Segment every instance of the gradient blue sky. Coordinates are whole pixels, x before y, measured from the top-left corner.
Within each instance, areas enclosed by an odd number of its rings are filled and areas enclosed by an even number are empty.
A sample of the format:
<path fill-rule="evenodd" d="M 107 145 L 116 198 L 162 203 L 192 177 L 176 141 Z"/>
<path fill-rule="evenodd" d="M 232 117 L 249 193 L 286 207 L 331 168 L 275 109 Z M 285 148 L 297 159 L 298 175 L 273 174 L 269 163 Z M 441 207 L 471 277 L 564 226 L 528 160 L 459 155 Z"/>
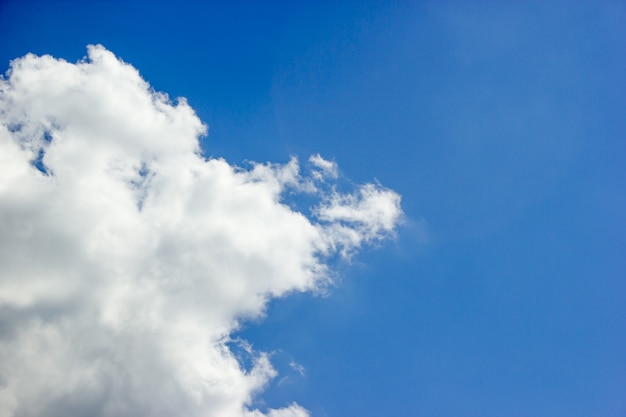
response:
<path fill-rule="evenodd" d="M 74 62 L 84 57 L 86 44 L 101 44 L 137 68 L 154 89 L 186 98 L 210 130 L 203 144 L 206 153 L 241 165 L 245 160 L 287 162 L 292 154 L 304 159 L 315 152 L 338 162 L 343 174 L 357 184 L 374 178 L 402 195 L 406 221 L 396 240 L 360 254 L 351 265 L 337 264 L 338 284 L 326 297 L 298 295 L 272 302 L 265 321 L 250 324 L 239 334 L 261 350 L 275 351 L 272 359 L 281 375 L 261 397 L 273 408 L 295 400 L 317 416 L 478 416 L 626 417 L 626 86 L 626 4 L 622 2 L 262 2 L 64 1 L 1 0 L 0 5 L 0 64 L 4 73 L 10 60 L 29 53 L 48 54 Z M 292 360 L 306 368 L 303 376 L 289 366 Z"/>

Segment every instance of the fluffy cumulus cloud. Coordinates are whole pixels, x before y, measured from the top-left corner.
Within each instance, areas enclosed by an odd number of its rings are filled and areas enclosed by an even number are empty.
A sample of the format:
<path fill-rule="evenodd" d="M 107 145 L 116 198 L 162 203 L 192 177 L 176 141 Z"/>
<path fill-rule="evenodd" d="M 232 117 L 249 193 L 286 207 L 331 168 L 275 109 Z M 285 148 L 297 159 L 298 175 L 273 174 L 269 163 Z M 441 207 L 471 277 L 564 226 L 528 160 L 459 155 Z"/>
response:
<path fill-rule="evenodd" d="M 266 354 L 250 350 L 253 365 L 244 367 L 230 349 L 229 336 L 246 319 L 261 316 L 268 300 L 295 291 L 316 290 L 329 281 L 329 258 L 352 255 L 360 246 L 392 235 L 401 214 L 399 195 L 378 185 L 366 184 L 342 195 L 332 183 L 337 176 L 337 165 L 315 154 L 309 161 L 306 175 L 295 158 L 285 164 L 253 164 L 245 169 L 216 158 L 205 159 L 197 141 L 207 129 L 184 100 L 170 101 L 167 95 L 153 91 L 134 68 L 100 46 L 90 46 L 87 59 L 74 64 L 48 56 L 28 55 L 12 62 L 10 70 L 0 83 L 0 416 L 131 416 L 302 417 L 309 413 L 296 403 L 277 409 L 256 409 L 254 399 L 276 373 Z M 301 212 L 285 202 L 285 196 L 300 192 L 315 196 L 317 202 L 311 210 Z"/>

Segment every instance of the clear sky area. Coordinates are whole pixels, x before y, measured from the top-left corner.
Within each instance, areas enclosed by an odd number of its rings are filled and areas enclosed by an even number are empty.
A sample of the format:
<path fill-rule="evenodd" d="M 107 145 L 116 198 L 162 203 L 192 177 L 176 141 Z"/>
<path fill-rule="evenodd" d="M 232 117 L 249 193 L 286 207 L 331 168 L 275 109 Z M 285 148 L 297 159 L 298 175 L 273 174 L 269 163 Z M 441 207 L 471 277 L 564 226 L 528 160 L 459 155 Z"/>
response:
<path fill-rule="evenodd" d="M 626 3 L 622 1 L 396 1 L 291 2 L 0 0 L 0 231 L 0 417 L 44 416 L 339 417 L 625 417 L 626 408 Z"/>

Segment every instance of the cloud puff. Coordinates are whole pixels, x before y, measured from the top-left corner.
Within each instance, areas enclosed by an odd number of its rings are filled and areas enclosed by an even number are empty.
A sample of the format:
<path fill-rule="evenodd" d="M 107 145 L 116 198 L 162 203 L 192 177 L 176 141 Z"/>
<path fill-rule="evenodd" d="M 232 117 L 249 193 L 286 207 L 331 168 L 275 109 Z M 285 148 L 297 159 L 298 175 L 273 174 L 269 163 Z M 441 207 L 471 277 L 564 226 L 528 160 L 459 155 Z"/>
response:
<path fill-rule="evenodd" d="M 0 315 L 0 416 L 188 416 L 251 417 L 308 416 L 308 412 L 296 403 L 277 410 L 256 410 L 253 399 L 276 374 L 266 354 L 252 351 L 253 365 L 245 368 L 228 347 L 229 336 L 244 319 L 261 316 L 268 300 L 295 291 L 315 290 L 328 281 L 328 259 L 337 253 L 348 255 L 365 243 L 390 236 L 401 214 L 399 195 L 377 185 L 367 184 L 348 194 L 316 190 L 319 203 L 308 217 L 283 202 L 286 192 L 310 191 L 311 178 L 303 176 L 296 158 L 285 164 L 255 164 L 245 170 L 220 159 L 203 157 L 198 140 L 207 130 L 183 98 L 174 103 L 164 94 L 153 91 L 136 70 L 100 46 L 89 46 L 87 59 L 74 64 L 48 56 L 28 55 L 13 62 L 6 78 L 0 79 Z M 336 178 L 336 165 L 316 155 L 309 162 Z"/>
<path fill-rule="evenodd" d="M 337 178 L 338 176 L 338 168 L 336 162 L 326 160 L 318 154 L 310 156 L 309 161 L 318 170 L 314 170 L 312 174 L 315 179 L 323 181 L 324 177 Z"/>

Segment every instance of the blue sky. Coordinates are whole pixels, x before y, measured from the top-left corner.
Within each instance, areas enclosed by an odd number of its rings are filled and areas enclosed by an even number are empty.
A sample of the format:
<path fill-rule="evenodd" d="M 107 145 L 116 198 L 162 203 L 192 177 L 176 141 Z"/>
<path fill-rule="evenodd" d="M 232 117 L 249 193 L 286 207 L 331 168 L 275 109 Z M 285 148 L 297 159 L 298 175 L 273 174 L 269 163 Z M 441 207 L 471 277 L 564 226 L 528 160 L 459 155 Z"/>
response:
<path fill-rule="evenodd" d="M 405 219 L 394 238 L 363 250 L 350 262 L 336 261 L 337 282 L 324 297 L 296 294 L 271 301 L 265 318 L 252 321 L 236 334 L 260 350 L 270 352 L 278 375 L 256 401 L 274 409 L 295 401 L 316 416 L 581 416 L 616 417 L 626 415 L 626 256 L 626 6 L 621 2 L 391 2 L 243 2 L 53 1 L 5 0 L 0 3 L 0 62 L 4 73 L 11 60 L 29 53 L 48 54 L 74 63 L 85 56 L 87 44 L 100 44 L 137 69 L 155 90 L 186 99 L 209 129 L 202 143 L 205 154 L 242 166 L 247 161 L 287 163 L 292 155 L 304 160 L 314 153 L 336 162 L 348 185 L 375 180 L 401 195 Z M 304 376 L 289 365 L 291 361 L 305 368 Z"/>

